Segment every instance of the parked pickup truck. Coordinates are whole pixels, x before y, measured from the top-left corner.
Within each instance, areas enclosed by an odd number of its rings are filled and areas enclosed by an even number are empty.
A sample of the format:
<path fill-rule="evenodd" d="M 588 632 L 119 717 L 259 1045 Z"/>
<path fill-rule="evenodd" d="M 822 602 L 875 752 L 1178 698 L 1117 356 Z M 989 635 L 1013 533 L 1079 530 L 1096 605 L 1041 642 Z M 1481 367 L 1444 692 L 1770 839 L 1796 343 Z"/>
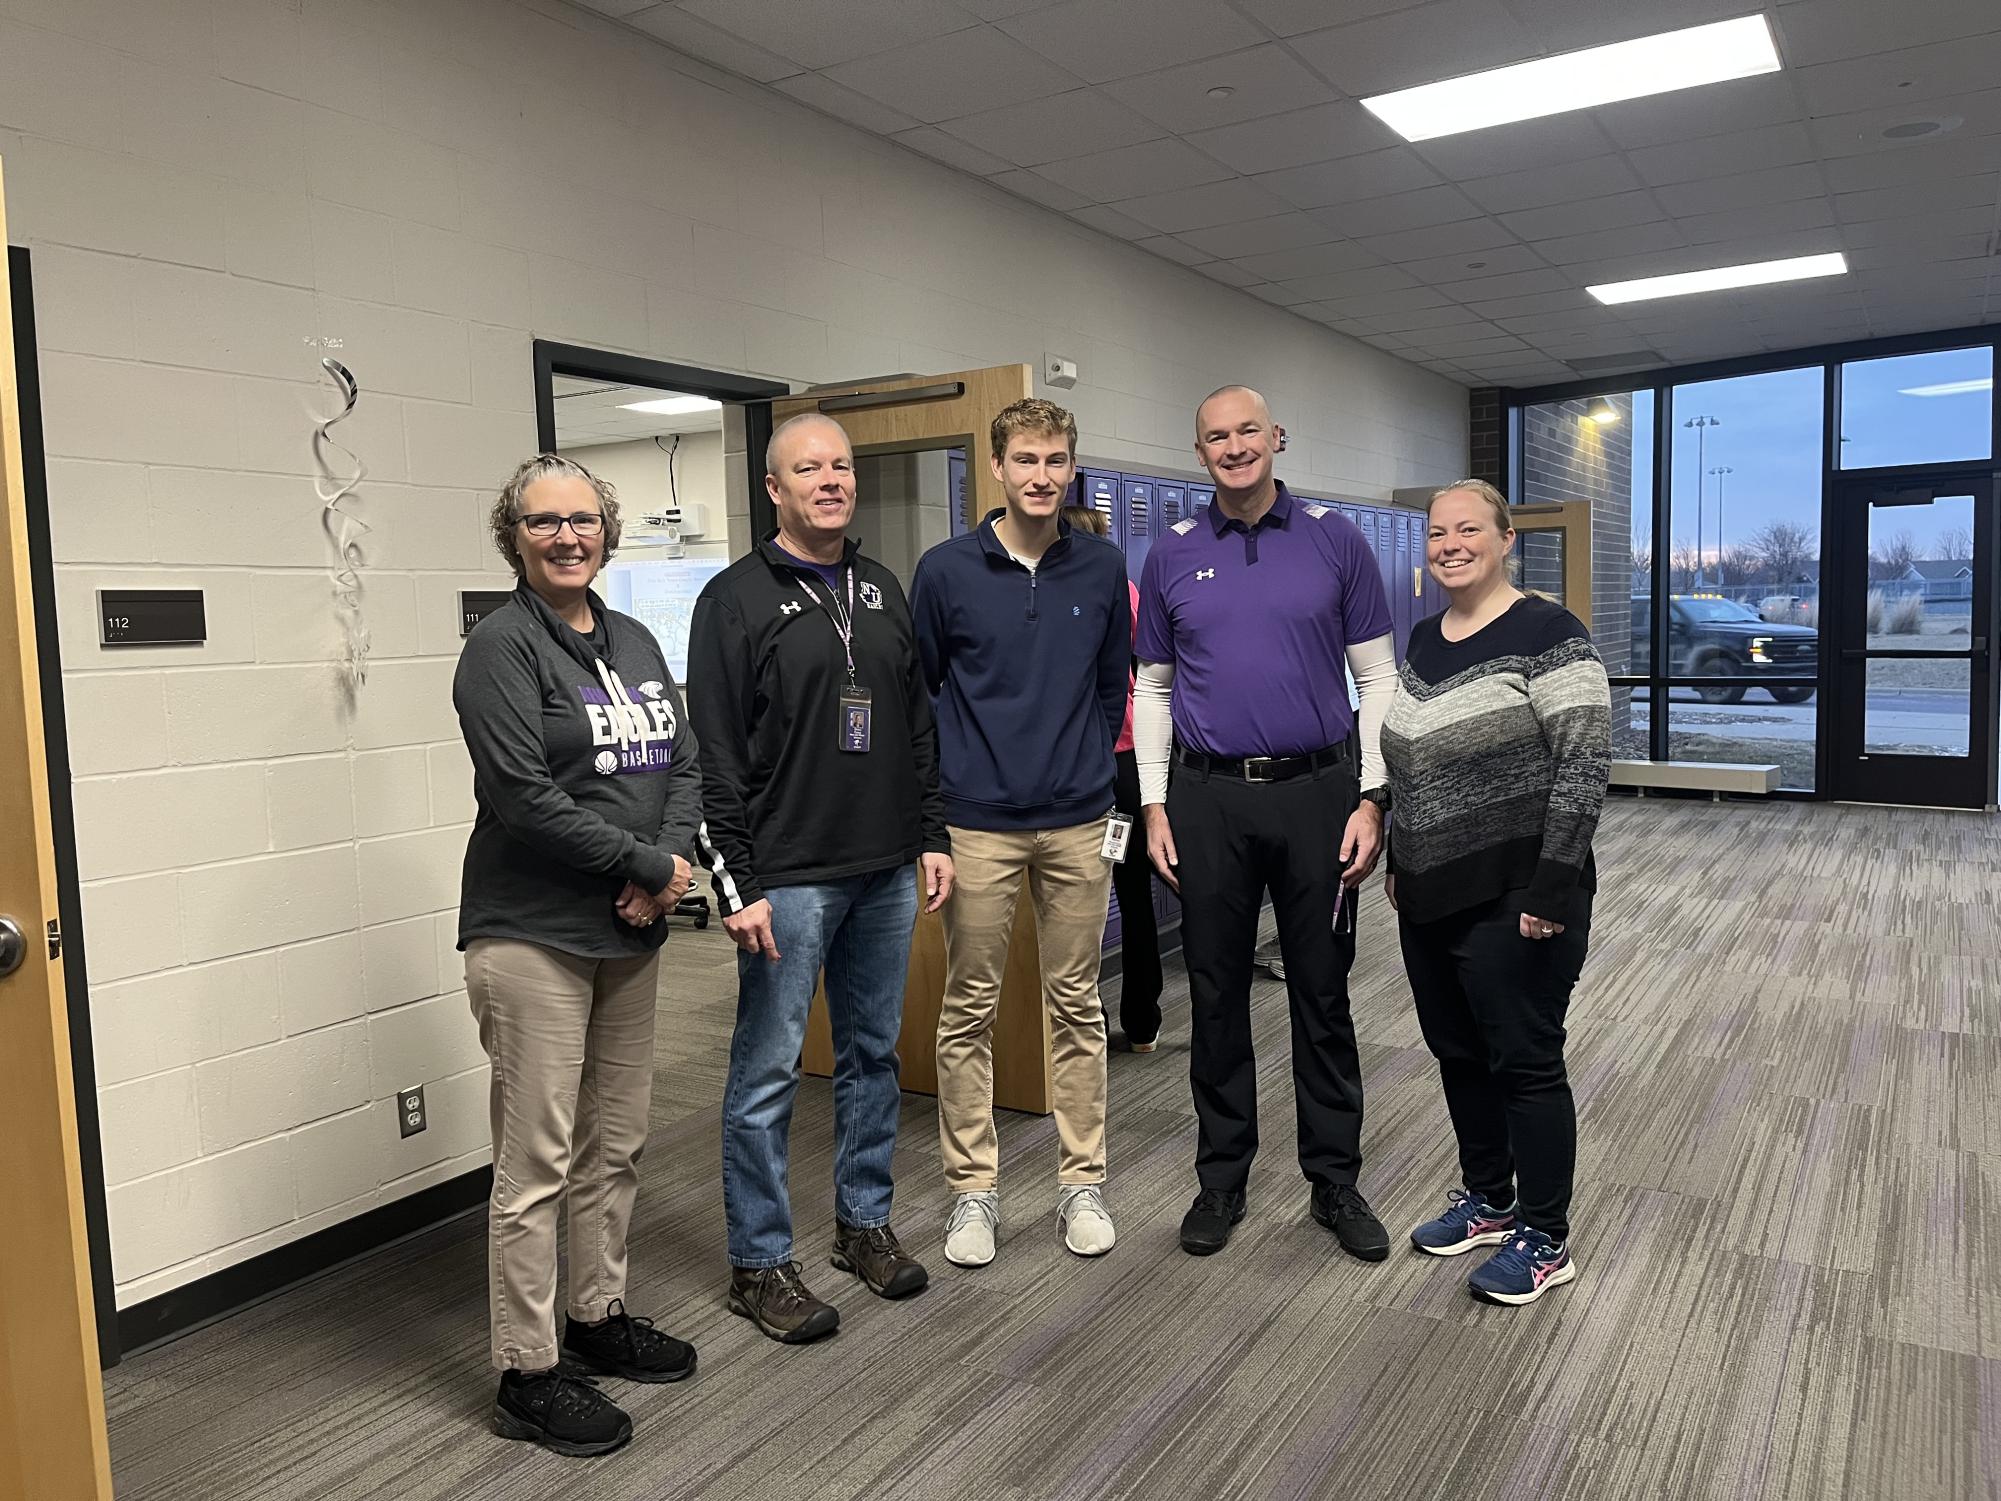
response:
<path fill-rule="evenodd" d="M 1818 671 L 1818 635 L 1813 627 L 1769 621 L 1743 603 L 1713 595 L 1671 595 L 1667 675 L 1745 678 L 1743 683 L 1707 685 L 1696 690 L 1705 702 L 1723 704 L 1741 703 L 1748 688 L 1762 685 L 1758 679 L 1777 677 L 1814 677 Z M 1632 599 L 1632 635 L 1635 670 L 1645 672 L 1652 642 L 1651 599 L 1640 595 Z M 1764 687 L 1776 703 L 1795 704 L 1810 700 L 1815 689 L 1803 684 Z"/>

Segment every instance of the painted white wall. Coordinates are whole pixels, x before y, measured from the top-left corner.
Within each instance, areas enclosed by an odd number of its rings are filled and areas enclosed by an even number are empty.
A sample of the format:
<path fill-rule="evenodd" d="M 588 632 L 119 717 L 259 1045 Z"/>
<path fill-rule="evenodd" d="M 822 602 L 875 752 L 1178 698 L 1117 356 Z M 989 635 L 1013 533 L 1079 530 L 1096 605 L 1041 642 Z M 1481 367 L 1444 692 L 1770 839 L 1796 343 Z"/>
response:
<path fill-rule="evenodd" d="M 577 448 L 566 447 L 562 450 L 617 488 L 622 514 L 628 518 L 669 507 L 676 493 L 683 505 L 699 504 L 705 512 L 707 533 L 700 541 L 686 540 L 687 556 L 731 556 L 727 525 L 730 508 L 724 485 L 723 434 L 719 431 L 681 434 L 675 457 L 675 483 L 669 487 L 667 453 L 650 439 Z M 672 445 L 673 436 L 662 436 L 661 445 Z"/>
<path fill-rule="evenodd" d="M 1095 458 L 1186 469 L 1192 404 L 1226 379 L 1260 384 L 1297 439 L 1281 471 L 1312 487 L 1367 497 L 1456 477 L 1466 467 L 1466 394 L 1456 386 L 687 60 L 554 0 L 0 0 L 0 138 L 11 236 L 34 250 L 54 544 L 117 1292 L 127 1305 L 478 1165 L 487 1148 L 485 1063 L 467 1010 L 453 918 L 471 791 L 449 697 L 461 587 L 507 587 L 483 525 L 490 491 L 534 443 L 529 344 L 537 335 L 802 383 L 883 370 L 943 371 L 1064 354 L 1083 380 L 1067 394 Z M 337 339 L 365 394 L 344 435 L 361 454 L 373 670 L 355 703 L 340 693 L 310 425 L 334 403 L 317 367 L 319 339 Z M 206 589 L 210 640 L 201 648 L 106 652 L 94 643 L 93 590 L 115 583 Z M 415 1082 L 429 1085 L 430 1130 L 399 1140 L 390 1097 Z"/>

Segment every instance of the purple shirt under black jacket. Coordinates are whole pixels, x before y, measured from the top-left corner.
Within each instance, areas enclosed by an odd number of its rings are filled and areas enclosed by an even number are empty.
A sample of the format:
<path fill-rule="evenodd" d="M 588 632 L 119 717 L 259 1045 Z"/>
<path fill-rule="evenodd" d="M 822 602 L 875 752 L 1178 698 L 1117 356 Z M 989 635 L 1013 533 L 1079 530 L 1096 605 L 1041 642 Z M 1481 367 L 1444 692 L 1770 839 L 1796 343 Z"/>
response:
<path fill-rule="evenodd" d="M 1344 658 L 1346 647 L 1390 634 L 1393 625 L 1376 561 L 1361 531 L 1331 506 L 1297 499 L 1280 482 L 1274 503 L 1253 528 L 1231 519 L 1216 505 L 1171 529 L 1152 546 L 1143 569 L 1136 652 L 1141 660 L 1174 666 L 1173 721 L 1177 743 L 1217 757 L 1292 756 L 1323 749 L 1344 739 L 1353 729 Z"/>

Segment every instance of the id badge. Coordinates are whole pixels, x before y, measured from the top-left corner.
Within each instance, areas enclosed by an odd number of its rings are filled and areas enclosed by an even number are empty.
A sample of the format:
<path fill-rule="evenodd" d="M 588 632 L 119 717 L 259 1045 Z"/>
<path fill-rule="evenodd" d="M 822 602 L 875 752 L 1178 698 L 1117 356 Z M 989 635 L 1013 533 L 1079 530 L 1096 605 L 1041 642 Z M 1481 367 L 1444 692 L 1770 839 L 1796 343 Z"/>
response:
<path fill-rule="evenodd" d="M 839 749 L 846 753 L 867 753 L 870 749 L 872 712 L 872 695 L 870 689 L 854 686 L 841 690 L 839 698 L 840 720 Z"/>
<path fill-rule="evenodd" d="M 1101 846 L 1101 857 L 1109 863 L 1121 863 L 1125 859 L 1134 821 L 1129 815 L 1114 812 L 1108 818 Z"/>

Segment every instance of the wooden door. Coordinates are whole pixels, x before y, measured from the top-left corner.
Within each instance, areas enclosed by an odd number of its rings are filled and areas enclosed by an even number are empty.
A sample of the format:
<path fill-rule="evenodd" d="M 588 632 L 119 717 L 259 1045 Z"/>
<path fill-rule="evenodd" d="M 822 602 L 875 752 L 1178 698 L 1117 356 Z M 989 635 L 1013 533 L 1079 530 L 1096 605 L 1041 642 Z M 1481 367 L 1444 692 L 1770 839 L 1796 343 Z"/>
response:
<path fill-rule="evenodd" d="M 964 449 L 966 457 L 965 525 L 970 528 L 1005 499 L 987 461 L 991 420 L 1005 405 L 1034 394 L 1031 368 L 1015 365 L 946 374 L 825 385 L 773 403 L 773 423 L 818 410 L 842 424 L 857 455 Z M 1050 1110 L 1049 1023 L 1043 1002 L 1032 909 L 1023 883 L 994 1032 L 994 1095 L 998 1106 L 1042 1114 Z M 944 985 L 945 953 L 941 918 L 920 914 L 912 944 L 899 1049 L 902 1088 L 936 1094 L 935 1038 Z M 833 1071 L 831 1035 L 822 996 L 816 996 L 804 1050 L 805 1071 L 825 1076 Z"/>
<path fill-rule="evenodd" d="M 0 912 L 19 931 L 18 966 L 0 979 L 0 1185 L 4 1185 L 8 1222 L 0 1248 L 0 1498 L 92 1501 L 112 1495 L 89 1274 L 62 963 L 51 938 L 58 911 L 28 548 L 7 258 L 0 253 Z M 5 247 L 4 179 L 0 179 L 0 247 Z"/>

